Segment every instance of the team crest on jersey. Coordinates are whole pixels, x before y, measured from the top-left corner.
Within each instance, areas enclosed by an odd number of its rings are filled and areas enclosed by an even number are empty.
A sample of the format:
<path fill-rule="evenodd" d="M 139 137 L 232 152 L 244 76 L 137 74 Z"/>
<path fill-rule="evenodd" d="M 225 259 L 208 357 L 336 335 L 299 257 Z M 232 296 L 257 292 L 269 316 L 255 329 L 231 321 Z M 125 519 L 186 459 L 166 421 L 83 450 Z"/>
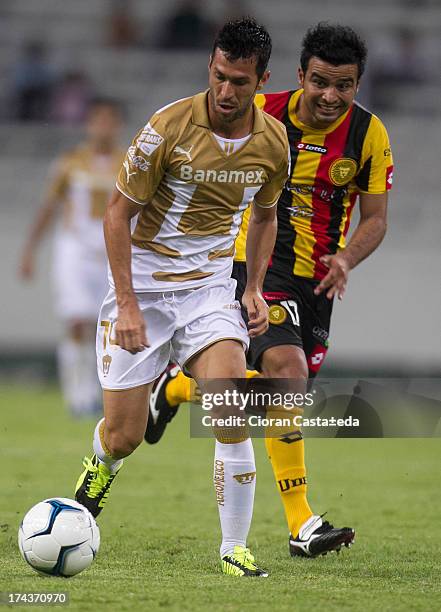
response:
<path fill-rule="evenodd" d="M 140 148 L 142 152 L 149 156 L 159 147 L 164 140 L 164 138 L 148 123 L 144 128 L 140 134 L 137 140 L 136 145 Z"/>
<path fill-rule="evenodd" d="M 107 354 L 103 356 L 102 360 L 103 370 L 103 374 L 105 378 L 108 374 L 110 369 L 110 367 L 112 361 L 112 357 L 109 355 Z"/>
<path fill-rule="evenodd" d="M 277 325 L 281 324 L 287 319 L 287 314 L 286 309 L 279 305 L 272 305 L 269 309 L 269 323 Z"/>
<path fill-rule="evenodd" d="M 356 174 L 358 166 L 355 160 L 351 158 L 339 158 L 333 162 L 330 166 L 329 171 L 329 177 L 331 181 L 334 185 L 341 186 L 345 185 L 351 181 Z"/>

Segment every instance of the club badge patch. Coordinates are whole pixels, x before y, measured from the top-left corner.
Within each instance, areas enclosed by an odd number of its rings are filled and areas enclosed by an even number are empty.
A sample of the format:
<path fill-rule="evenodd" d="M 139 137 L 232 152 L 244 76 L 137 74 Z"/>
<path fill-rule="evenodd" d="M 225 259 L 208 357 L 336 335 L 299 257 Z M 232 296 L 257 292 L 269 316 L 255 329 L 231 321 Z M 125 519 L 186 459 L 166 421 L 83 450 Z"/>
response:
<path fill-rule="evenodd" d="M 351 158 L 339 158 L 333 162 L 330 166 L 329 171 L 329 177 L 331 181 L 334 185 L 341 186 L 345 185 L 351 181 L 356 174 L 358 167 L 356 161 Z"/>
<path fill-rule="evenodd" d="M 269 309 L 269 323 L 277 325 L 281 324 L 287 319 L 287 311 L 282 306 L 278 305 L 272 305 Z"/>

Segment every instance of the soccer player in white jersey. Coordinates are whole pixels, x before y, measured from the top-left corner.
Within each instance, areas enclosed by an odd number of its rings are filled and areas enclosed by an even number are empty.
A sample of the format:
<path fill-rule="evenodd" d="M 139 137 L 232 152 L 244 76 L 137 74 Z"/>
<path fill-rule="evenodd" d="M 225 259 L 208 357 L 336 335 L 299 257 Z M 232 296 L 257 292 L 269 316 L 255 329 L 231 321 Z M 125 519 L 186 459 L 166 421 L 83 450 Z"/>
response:
<path fill-rule="evenodd" d="M 101 303 L 108 289 L 107 276 L 107 262 L 102 225 L 105 208 L 114 186 L 114 177 L 121 164 L 124 154 L 118 143 L 122 119 L 121 108 L 115 100 L 104 98 L 95 98 L 89 105 L 86 123 L 86 138 L 82 143 L 60 156 L 53 166 L 45 200 L 33 223 L 21 257 L 20 274 L 27 281 L 34 277 L 37 248 L 54 220 L 58 215 L 59 221 L 55 236 L 53 252 L 53 279 L 56 311 L 64 326 L 64 335 L 58 350 L 58 366 L 62 390 L 65 401 L 74 416 L 85 416 L 101 411 L 101 394 L 96 371 L 95 340 L 96 321 Z"/>
<path fill-rule="evenodd" d="M 104 418 L 96 426 L 93 443 L 94 455 L 84 460 L 85 469 L 76 485 L 76 499 L 97 516 L 106 501 L 110 486 L 124 459 L 142 442 L 148 415 L 147 405 L 152 383 L 167 367 L 170 355 L 204 387 L 205 378 L 246 378 L 245 352 L 251 338 L 268 329 L 268 309 L 260 290 L 276 235 L 276 203 L 289 173 L 289 149 L 285 127 L 254 104 L 254 96 L 270 77 L 267 68 L 272 42 L 265 28 L 248 18 L 226 24 L 217 35 L 209 62 L 209 90 L 172 103 L 156 112 L 134 139 L 119 173 L 116 188 L 105 213 L 104 228 L 110 267 L 110 289 L 100 312 L 97 339 L 98 370 L 104 397 Z M 217 496 L 222 534 L 220 553 L 223 573 L 239 576 L 267 576 L 267 572 L 259 568 L 246 545 L 253 510 L 255 481 L 255 465 L 252 444 L 245 430 L 236 436 L 229 430 L 216 430 L 215 481 L 222 475 L 223 496 Z M 248 283 L 242 300 L 250 321 L 248 330 L 235 299 L 235 282 L 231 277 L 234 243 L 244 211 L 252 203 L 247 246 Z M 246 487 L 239 476 L 248 475 Z"/>

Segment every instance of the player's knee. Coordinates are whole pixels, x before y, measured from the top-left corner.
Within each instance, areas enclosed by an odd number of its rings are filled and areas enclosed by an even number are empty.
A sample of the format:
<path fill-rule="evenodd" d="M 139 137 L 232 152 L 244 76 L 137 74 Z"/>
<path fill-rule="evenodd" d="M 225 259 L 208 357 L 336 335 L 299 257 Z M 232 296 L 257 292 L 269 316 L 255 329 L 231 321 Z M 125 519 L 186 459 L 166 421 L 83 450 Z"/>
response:
<path fill-rule="evenodd" d="M 268 378 L 287 378 L 307 381 L 308 377 L 308 366 L 303 352 L 299 349 L 288 356 L 282 352 L 278 353 L 277 351 L 271 352 L 271 354 L 265 357 L 262 362 L 263 375 Z"/>
<path fill-rule="evenodd" d="M 139 446 L 143 439 L 143 436 L 134 434 L 130 434 L 122 432 L 109 432 L 106 441 L 107 446 L 111 456 L 116 459 L 120 459 L 128 456 Z"/>

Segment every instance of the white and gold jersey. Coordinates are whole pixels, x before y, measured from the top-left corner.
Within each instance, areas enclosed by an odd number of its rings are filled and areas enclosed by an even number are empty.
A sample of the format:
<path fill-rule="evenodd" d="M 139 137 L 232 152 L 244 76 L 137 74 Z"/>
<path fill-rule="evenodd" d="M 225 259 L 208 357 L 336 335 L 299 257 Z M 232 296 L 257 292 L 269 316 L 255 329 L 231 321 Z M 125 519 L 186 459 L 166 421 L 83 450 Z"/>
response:
<path fill-rule="evenodd" d="M 131 200 L 143 206 L 132 234 L 132 273 L 134 290 L 138 292 L 185 289 L 213 284 L 230 277 L 234 244 L 241 222 L 243 212 L 253 200 L 261 207 L 270 207 L 275 205 L 288 176 L 289 158 L 289 147 L 285 128 L 280 122 L 254 106 L 254 122 L 251 137 L 236 151 L 231 154 L 216 139 L 210 127 L 207 105 L 207 91 L 192 97 L 177 101 L 157 111 L 144 128 L 138 132 L 129 148 L 117 181 L 117 189 Z"/>
<path fill-rule="evenodd" d="M 105 208 L 114 187 L 115 176 L 119 170 L 125 153 L 118 148 L 108 155 L 101 155 L 94 152 L 85 144 L 79 146 L 64 154 L 53 164 L 47 197 L 56 199 L 63 203 L 63 214 L 61 230 L 80 243 L 84 247 L 96 251 L 105 249 L 104 242 L 102 224 Z"/>

